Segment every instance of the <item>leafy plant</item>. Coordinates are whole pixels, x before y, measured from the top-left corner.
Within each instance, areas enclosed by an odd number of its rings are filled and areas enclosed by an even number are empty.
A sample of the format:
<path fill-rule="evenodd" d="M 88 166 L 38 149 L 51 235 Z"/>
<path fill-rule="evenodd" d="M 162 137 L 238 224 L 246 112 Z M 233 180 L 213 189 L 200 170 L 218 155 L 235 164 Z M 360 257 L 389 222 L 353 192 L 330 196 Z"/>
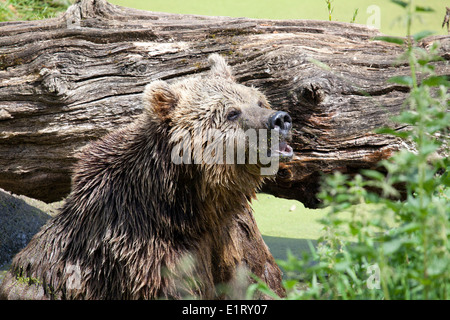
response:
<path fill-rule="evenodd" d="M 379 170 L 364 170 L 352 177 L 337 172 L 324 180 L 320 196 L 325 205 L 332 209 L 322 223 L 325 231 L 316 248 L 310 246 L 311 252 L 298 259 L 289 253 L 287 261 L 278 261 L 288 275 L 284 283 L 289 299 L 450 299 L 450 162 L 448 158 L 449 150 L 450 97 L 449 92 L 450 83 L 448 78 L 437 74 L 433 62 L 441 59 L 438 54 L 439 43 L 432 44 L 427 51 L 416 44 L 431 33 L 426 31 L 410 35 L 411 25 L 418 12 L 425 12 L 424 8 L 413 6 L 412 2 L 393 1 L 406 9 L 407 33 L 406 42 L 403 38 L 379 37 L 375 39 L 405 46 L 405 53 L 399 58 L 410 63 L 410 75 L 393 77 L 389 81 L 409 88 L 410 92 L 404 104 L 404 110 L 394 118 L 395 123 L 404 124 L 404 130 L 382 129 L 377 132 L 402 137 L 409 147 L 399 151 L 379 164 Z M 268 288 L 259 282 L 252 289 L 258 288 L 267 294 Z"/>
<path fill-rule="evenodd" d="M 359 8 L 356 8 L 354 12 L 351 21 L 350 19 L 350 23 L 354 23 L 356 22 L 356 18 L 358 14 Z"/>
<path fill-rule="evenodd" d="M 325 1 L 327 5 L 328 13 L 329 17 L 329 21 L 332 21 L 332 14 L 334 10 L 334 6 L 333 8 L 332 5 L 333 0 L 325 0 Z"/>

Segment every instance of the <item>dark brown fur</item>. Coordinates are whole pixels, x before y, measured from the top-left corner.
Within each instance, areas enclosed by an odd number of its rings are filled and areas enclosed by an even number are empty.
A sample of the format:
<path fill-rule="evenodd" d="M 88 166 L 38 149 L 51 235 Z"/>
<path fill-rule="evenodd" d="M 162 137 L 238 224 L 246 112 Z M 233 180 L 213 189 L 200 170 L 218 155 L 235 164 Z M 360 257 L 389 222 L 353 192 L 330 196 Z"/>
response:
<path fill-rule="evenodd" d="M 236 286 L 240 266 L 248 269 L 266 282 L 279 295 L 283 294 L 280 271 L 257 229 L 249 202 L 263 179 L 251 165 L 178 165 L 171 162 L 171 151 L 177 127 L 210 126 L 206 113 L 222 114 L 220 110 L 212 110 L 217 103 L 213 100 L 201 101 L 211 94 L 202 95 L 205 90 L 219 90 L 229 86 L 229 97 L 238 96 L 235 90 L 242 91 L 240 99 L 245 102 L 247 92 L 251 98 L 263 100 L 263 104 L 267 104 L 263 96 L 254 89 L 235 84 L 228 66 L 216 55 L 212 58 L 213 68 L 209 79 L 194 78 L 174 85 L 159 81 L 149 85 L 144 94 L 145 112 L 135 123 L 114 132 L 87 147 L 80 157 L 72 183 L 72 191 L 59 215 L 50 221 L 13 260 L 12 266 L 0 288 L 0 297 L 11 299 L 137 299 L 198 297 L 203 298 L 217 298 L 228 296 L 218 289 L 221 284 Z M 250 109 L 249 114 L 267 115 L 270 109 L 266 108 Z M 194 102 L 205 105 L 204 111 L 187 110 Z M 187 119 L 192 112 L 197 112 L 197 118 Z M 248 120 L 261 124 L 252 116 Z M 209 82 L 210 89 L 201 88 Z"/>

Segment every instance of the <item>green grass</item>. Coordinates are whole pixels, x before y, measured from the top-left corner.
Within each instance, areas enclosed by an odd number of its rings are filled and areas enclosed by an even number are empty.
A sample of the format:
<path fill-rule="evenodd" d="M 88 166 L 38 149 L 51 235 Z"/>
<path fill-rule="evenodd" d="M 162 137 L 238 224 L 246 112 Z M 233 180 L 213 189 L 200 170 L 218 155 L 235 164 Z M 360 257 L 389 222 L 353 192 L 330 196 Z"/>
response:
<path fill-rule="evenodd" d="M 313 1 L 305 0 L 229 0 L 225 1 L 213 0 L 173 0 L 169 1 L 163 0 L 110 0 L 111 3 L 144 10 L 153 11 L 214 16 L 225 16 L 270 19 L 302 19 L 329 20 L 329 14 L 326 0 Z M 371 5 L 379 5 L 381 22 L 380 28 L 383 33 L 391 35 L 405 36 L 405 26 L 399 23 L 393 24 L 394 20 L 403 14 L 403 8 L 386 0 L 335 0 L 331 3 L 332 9 L 332 21 L 351 22 L 356 9 L 359 10 L 353 22 L 366 25 L 373 12 L 366 12 Z M 433 31 L 437 34 L 446 34 L 446 30 L 441 27 L 445 12 L 445 6 L 450 4 L 445 0 L 415 0 L 415 5 L 430 7 L 435 11 L 423 15 L 423 23 L 414 23 L 412 33 L 426 29 Z"/>
<path fill-rule="evenodd" d="M 254 210 L 254 215 L 263 237 L 271 252 L 276 259 L 286 259 L 286 254 L 289 249 L 294 255 L 299 256 L 305 251 L 309 252 L 308 241 L 314 242 L 320 237 L 323 227 L 319 222 L 327 213 L 327 209 L 307 209 L 300 201 L 279 198 L 265 193 L 258 193 L 257 200 L 252 202 L 252 206 Z"/>
<path fill-rule="evenodd" d="M 49 18 L 54 17 L 65 11 L 70 4 L 74 2 L 74 0 L 0 0 L 0 21 L 32 20 Z"/>
<path fill-rule="evenodd" d="M 309 240 L 312 244 L 316 244 L 318 239 L 324 235 L 324 224 L 320 221 L 326 217 L 331 208 L 319 209 L 307 209 L 300 201 L 278 198 L 270 194 L 260 193 L 257 196 L 257 200 L 252 202 L 252 206 L 257 224 L 267 245 L 276 259 L 286 259 L 286 254 L 289 249 L 296 256 L 300 257 L 303 252 L 310 253 Z M 379 207 L 372 204 L 361 204 L 352 206 L 339 213 L 339 218 L 343 221 L 350 221 L 355 218 L 362 221 L 369 219 Z M 342 232 L 349 233 L 348 224 L 343 223 L 340 227 Z M 396 226 L 393 217 L 386 217 L 390 226 Z M 356 237 L 349 237 L 348 240 L 352 241 L 356 241 Z"/>
<path fill-rule="evenodd" d="M 253 201 L 252 206 L 255 212 L 255 218 L 261 231 L 264 235 L 300 239 L 317 239 L 320 235 L 321 225 L 318 221 L 326 215 L 326 209 L 307 209 L 300 201 L 279 198 L 265 193 L 259 193 L 257 196 L 257 201 Z"/>

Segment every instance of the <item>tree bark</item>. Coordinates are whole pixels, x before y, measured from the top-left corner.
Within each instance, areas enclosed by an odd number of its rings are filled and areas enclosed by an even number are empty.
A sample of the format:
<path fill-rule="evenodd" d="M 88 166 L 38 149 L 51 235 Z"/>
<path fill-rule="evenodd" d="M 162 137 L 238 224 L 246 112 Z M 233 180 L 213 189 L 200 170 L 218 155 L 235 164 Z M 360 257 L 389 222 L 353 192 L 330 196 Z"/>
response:
<path fill-rule="evenodd" d="M 402 46 L 371 40 L 379 32 L 361 25 L 309 20 L 263 20 L 240 18 L 196 16 L 149 12 L 114 6 L 103 0 L 81 0 L 72 6 L 59 18 L 36 21 L 0 23 L 0 188 L 48 202 L 59 200 L 70 192 L 71 167 L 76 160 L 76 152 L 90 141 L 133 120 L 142 110 L 140 99 L 144 86 L 155 78 L 172 81 L 207 70 L 207 56 L 214 52 L 226 55 L 238 81 L 246 85 L 258 87 L 264 92 L 275 109 L 288 111 L 293 119 L 293 133 L 294 160 L 281 166 L 275 181 L 267 183 L 264 189 L 276 195 L 296 199 L 311 207 L 317 204 L 316 195 L 320 174 L 338 170 L 348 172 L 374 167 L 379 160 L 387 158 L 405 143 L 399 139 L 373 133 L 374 129 L 388 125 L 400 131 L 402 127 L 390 121 L 391 116 L 400 112 L 409 88 L 386 82 L 393 75 L 407 75 L 410 71 L 405 61 L 394 65 L 403 50 Z M 434 62 L 437 73 L 450 75 L 450 36 L 426 38 L 420 45 L 425 48 L 436 40 L 440 40 L 443 61 Z M 318 61 L 328 66 L 323 68 Z"/>

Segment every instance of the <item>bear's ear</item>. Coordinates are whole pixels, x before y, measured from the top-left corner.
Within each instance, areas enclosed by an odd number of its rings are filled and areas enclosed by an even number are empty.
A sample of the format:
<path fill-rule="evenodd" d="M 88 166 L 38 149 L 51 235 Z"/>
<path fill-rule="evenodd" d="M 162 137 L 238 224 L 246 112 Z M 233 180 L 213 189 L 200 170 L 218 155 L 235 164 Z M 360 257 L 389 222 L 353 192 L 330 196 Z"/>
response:
<path fill-rule="evenodd" d="M 169 119 L 171 111 L 174 109 L 178 101 L 178 98 L 174 90 L 170 86 L 167 82 L 160 80 L 156 80 L 147 85 L 144 90 L 143 95 L 143 100 L 145 109 L 154 113 L 162 120 L 165 121 Z"/>
<path fill-rule="evenodd" d="M 208 58 L 208 60 L 211 66 L 211 74 L 214 76 L 218 76 L 223 77 L 227 79 L 234 80 L 231 69 L 223 57 L 218 54 L 214 53 L 216 54 L 211 54 Z"/>

